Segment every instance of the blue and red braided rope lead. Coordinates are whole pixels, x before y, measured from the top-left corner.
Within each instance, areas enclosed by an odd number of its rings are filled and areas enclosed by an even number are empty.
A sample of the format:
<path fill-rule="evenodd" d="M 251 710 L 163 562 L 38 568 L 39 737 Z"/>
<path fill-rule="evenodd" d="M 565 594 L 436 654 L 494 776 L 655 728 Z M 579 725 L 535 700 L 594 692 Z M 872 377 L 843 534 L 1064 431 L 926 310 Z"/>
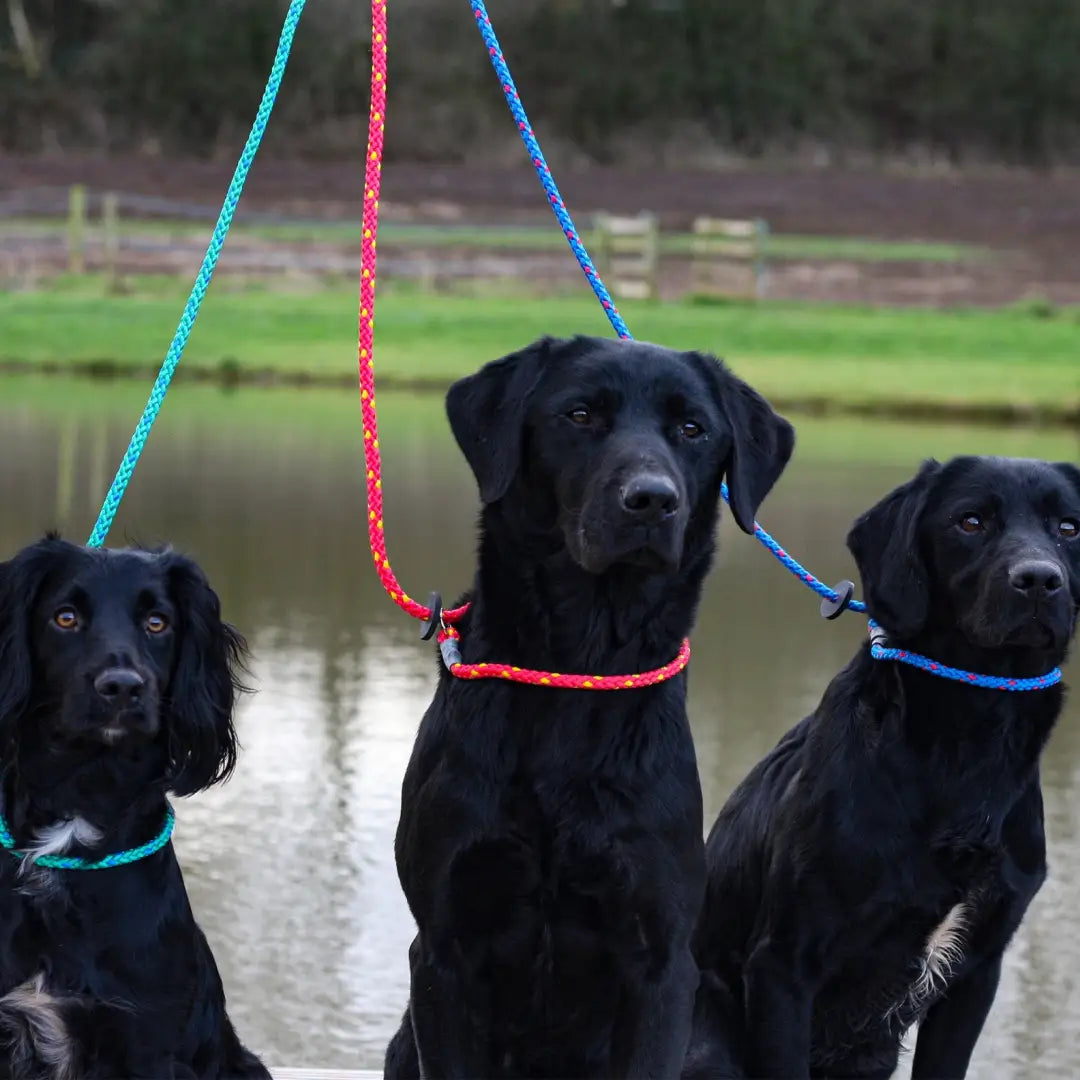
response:
<path fill-rule="evenodd" d="M 471 0 L 472 10 L 505 97 L 529 156 L 547 196 L 551 208 L 589 284 L 606 313 L 619 338 L 630 339 L 631 335 L 582 242 L 537 140 L 523 106 L 484 4 L 481 0 Z"/>
<path fill-rule="evenodd" d="M 587 252 L 541 149 L 519 95 L 483 0 L 470 0 L 472 11 L 505 98 L 552 210 L 590 286 L 600 302 L 614 330 L 620 338 L 629 340 L 632 336 Z M 870 619 L 871 653 L 875 659 L 899 661 L 941 677 L 991 689 L 1018 691 L 1042 689 L 1062 681 L 1060 668 L 1034 679 L 1015 679 L 977 674 L 953 668 L 907 650 L 892 648 L 885 644 L 880 627 Z M 866 603 L 852 598 L 849 590 L 843 594 L 825 584 L 797 561 L 755 520 L 754 536 L 781 564 L 825 601 L 833 617 L 845 609 L 866 613 Z M 725 502 L 730 501 L 727 485 L 723 484 L 720 489 Z"/>
<path fill-rule="evenodd" d="M 483 0 L 470 0 L 472 10 L 506 100 L 530 158 L 546 194 L 552 210 L 590 286 L 600 302 L 616 334 L 622 339 L 631 339 L 632 335 L 605 286 L 584 245 L 542 151 L 521 101 Z M 823 583 L 784 550 L 767 531 L 755 522 L 754 535 L 782 564 L 824 599 L 834 603 L 841 598 L 836 591 Z M 852 599 L 846 606 L 861 613 L 867 610 L 862 602 Z M 721 488 L 722 497 L 728 502 L 728 490 L 725 483 Z"/>
<path fill-rule="evenodd" d="M 885 642 L 883 630 L 872 618 L 869 622 L 871 638 L 871 654 L 875 660 L 891 660 L 905 663 L 937 676 L 970 685 L 991 689 L 1014 691 L 1028 691 L 1044 689 L 1062 682 L 1062 672 L 1057 666 L 1044 675 L 1031 678 L 1015 678 L 983 675 L 952 667 L 911 651 L 888 646 Z"/>

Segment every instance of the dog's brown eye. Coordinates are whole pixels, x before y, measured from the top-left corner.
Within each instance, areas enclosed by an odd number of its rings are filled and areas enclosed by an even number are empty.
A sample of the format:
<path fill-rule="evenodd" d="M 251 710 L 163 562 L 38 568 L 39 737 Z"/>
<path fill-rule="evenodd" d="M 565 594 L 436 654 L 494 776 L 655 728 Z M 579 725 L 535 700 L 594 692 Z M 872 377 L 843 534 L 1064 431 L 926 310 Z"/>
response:
<path fill-rule="evenodd" d="M 703 428 L 695 422 L 691 421 L 685 421 L 680 427 L 680 432 L 685 438 L 694 439 L 703 434 Z"/>
<path fill-rule="evenodd" d="M 62 607 L 55 612 L 53 618 L 55 625 L 64 630 L 73 630 L 78 626 L 79 622 L 78 614 L 74 608 L 70 607 Z"/>
<path fill-rule="evenodd" d="M 983 530 L 984 524 L 980 515 L 973 513 L 967 513 L 962 516 L 958 523 L 961 530 L 969 534 L 974 534 Z"/>
<path fill-rule="evenodd" d="M 145 625 L 147 631 L 151 634 L 159 634 L 168 628 L 169 623 L 165 616 L 155 613 L 147 617 Z"/>
<path fill-rule="evenodd" d="M 591 422 L 592 416 L 590 410 L 584 407 L 579 407 L 572 410 L 567 414 L 569 419 L 574 423 L 580 425 L 586 425 Z"/>
<path fill-rule="evenodd" d="M 1065 518 L 1060 521 L 1058 528 L 1059 533 L 1063 538 L 1070 539 L 1076 538 L 1080 533 L 1080 524 L 1074 519 Z"/>

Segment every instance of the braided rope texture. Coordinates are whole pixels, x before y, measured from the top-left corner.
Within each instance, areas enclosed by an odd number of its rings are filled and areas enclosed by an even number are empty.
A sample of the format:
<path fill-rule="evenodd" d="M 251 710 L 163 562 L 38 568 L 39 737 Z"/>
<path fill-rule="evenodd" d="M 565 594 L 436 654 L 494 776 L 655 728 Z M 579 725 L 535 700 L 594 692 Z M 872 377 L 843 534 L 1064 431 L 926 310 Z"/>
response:
<path fill-rule="evenodd" d="M 34 865 L 53 869 L 70 870 L 97 870 L 114 868 L 139 861 L 157 852 L 170 842 L 175 826 L 175 814 L 171 806 L 167 806 L 164 825 L 157 836 L 143 845 L 108 855 L 97 861 L 88 861 L 78 857 L 47 855 L 38 856 L 32 860 Z M 16 851 L 14 839 L 4 818 L 0 814 L 0 846 L 22 860 L 29 858 L 28 853 Z"/>
<path fill-rule="evenodd" d="M 631 334 L 600 279 L 576 229 L 546 162 L 518 94 L 483 0 L 470 0 L 472 10 L 506 100 L 531 160 L 557 219 L 583 272 L 600 301 L 615 331 L 620 338 L 631 338 Z M 1031 679 L 1009 679 L 972 673 L 942 665 L 923 656 L 872 642 L 871 653 L 875 659 L 908 663 L 934 674 L 973 685 L 1005 690 L 1031 690 L 1044 688 L 1060 681 L 1061 673 L 1057 667 L 1046 675 Z M 818 595 L 834 603 L 840 599 L 839 594 L 816 577 L 785 550 L 756 520 L 752 534 L 781 564 Z M 853 611 L 866 613 L 865 602 L 852 598 L 846 606 Z M 720 490 L 725 502 L 730 502 L 728 489 L 725 482 Z M 870 620 L 871 632 L 878 627 Z"/>
<path fill-rule="evenodd" d="M 754 521 L 754 536 L 783 566 L 821 597 L 833 602 L 838 601 L 838 593 L 815 576 L 792 556 L 759 524 Z M 853 599 L 846 605 L 849 610 L 863 613 L 867 610 L 864 602 Z M 726 503 L 730 500 L 727 484 L 722 482 L 721 493 Z"/>
<path fill-rule="evenodd" d="M 498 678 L 531 685 L 569 689 L 611 691 L 643 688 L 666 681 L 687 668 L 691 655 L 690 641 L 684 638 L 676 657 L 664 666 L 641 673 L 620 675 L 606 675 L 569 674 L 542 671 L 497 663 L 484 662 L 468 664 L 461 662 L 457 646 L 461 634 L 451 626 L 440 631 L 437 638 L 442 649 L 446 666 L 456 676 L 463 679 Z"/>
<path fill-rule="evenodd" d="M 601 303 L 615 331 L 620 338 L 630 339 L 632 335 L 613 302 L 582 242 L 542 152 L 519 96 L 483 0 L 470 0 L 472 10 L 506 100 L 528 153 L 554 213 L 585 276 Z M 754 522 L 754 535 L 785 567 L 821 596 L 835 602 L 839 594 L 818 579 L 786 552 L 762 526 Z M 853 599 L 847 606 L 853 611 L 865 611 L 865 604 Z M 725 501 L 729 501 L 727 485 L 723 484 L 720 490 Z"/>
<path fill-rule="evenodd" d="M 470 0 L 473 13 L 507 102 L 533 165 L 543 186 L 552 210 L 589 284 L 602 306 L 618 336 L 626 340 L 632 336 L 585 248 L 547 163 L 519 96 L 483 0 Z"/>
<path fill-rule="evenodd" d="M 248 175 L 268 123 L 286 67 L 297 25 L 307 0 L 292 0 L 284 21 L 273 64 L 256 117 L 238 162 L 204 258 L 178 325 L 143 412 L 107 494 L 87 546 L 98 547 L 104 544 L 181 358 L 208 289 Z"/>
<path fill-rule="evenodd" d="M 1045 689 L 1062 681 L 1062 673 L 1057 666 L 1045 675 L 1032 678 L 1014 678 L 983 675 L 952 667 L 933 660 L 921 654 L 885 645 L 874 639 L 881 630 L 875 620 L 869 619 L 871 638 L 871 655 L 876 660 L 901 662 L 915 667 L 933 675 L 974 686 L 996 690 L 1021 692 Z"/>
<path fill-rule="evenodd" d="M 386 115 L 388 39 L 387 0 L 372 0 L 372 39 L 371 90 L 365 168 L 358 336 L 358 361 L 368 505 L 368 535 L 375 570 L 387 594 L 404 612 L 420 620 L 430 620 L 433 611 L 410 597 L 398 581 L 389 561 L 385 537 L 382 488 L 382 468 L 375 394 L 374 329 L 379 204 Z M 468 604 L 441 612 L 438 638 L 449 672 L 462 679 L 499 678 L 532 685 L 571 689 L 610 690 L 648 686 L 668 679 L 686 667 L 690 656 L 689 641 L 684 641 L 675 660 L 661 668 L 633 675 L 595 676 L 548 672 L 497 664 L 462 664 L 456 647 L 461 635 L 452 625 L 468 611 Z M 567 237 L 588 261 L 556 189 L 553 207 L 567 219 Z M 590 273 L 598 296 L 615 318 L 620 318 L 595 270 Z"/>
<path fill-rule="evenodd" d="M 384 536 L 381 463 L 375 393 L 374 354 L 374 328 L 378 221 L 387 91 L 387 0 L 372 0 L 371 86 L 363 206 L 363 227 L 361 243 L 362 265 L 359 302 L 358 359 L 366 470 L 369 540 L 375 569 L 390 598 L 408 614 L 418 619 L 429 619 L 431 611 L 411 598 L 400 585 L 390 565 Z"/>

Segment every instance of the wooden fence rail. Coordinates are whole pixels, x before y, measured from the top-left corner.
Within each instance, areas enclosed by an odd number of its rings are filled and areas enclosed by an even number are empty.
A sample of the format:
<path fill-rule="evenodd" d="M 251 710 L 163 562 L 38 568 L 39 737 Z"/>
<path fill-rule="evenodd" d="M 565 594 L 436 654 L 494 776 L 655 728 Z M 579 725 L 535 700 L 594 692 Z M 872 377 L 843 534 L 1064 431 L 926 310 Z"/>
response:
<path fill-rule="evenodd" d="M 767 291 L 767 273 L 765 251 L 768 239 L 768 226 L 764 220 L 740 220 L 699 217 L 693 222 L 691 246 L 692 270 L 694 291 L 702 295 L 733 292 L 749 294 L 759 300 L 764 299 Z M 743 272 L 739 275 L 746 284 L 734 290 L 719 283 L 717 271 L 726 266 L 734 266 Z"/>

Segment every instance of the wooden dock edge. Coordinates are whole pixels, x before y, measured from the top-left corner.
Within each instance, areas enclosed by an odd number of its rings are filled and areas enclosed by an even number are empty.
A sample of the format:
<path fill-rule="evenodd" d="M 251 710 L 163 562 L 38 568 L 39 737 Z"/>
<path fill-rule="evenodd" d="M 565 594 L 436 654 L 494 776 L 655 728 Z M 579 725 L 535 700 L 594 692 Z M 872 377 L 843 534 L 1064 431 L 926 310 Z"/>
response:
<path fill-rule="evenodd" d="M 270 1068 L 273 1080 L 382 1080 L 382 1072 L 373 1070 L 330 1070 L 295 1068 Z"/>

